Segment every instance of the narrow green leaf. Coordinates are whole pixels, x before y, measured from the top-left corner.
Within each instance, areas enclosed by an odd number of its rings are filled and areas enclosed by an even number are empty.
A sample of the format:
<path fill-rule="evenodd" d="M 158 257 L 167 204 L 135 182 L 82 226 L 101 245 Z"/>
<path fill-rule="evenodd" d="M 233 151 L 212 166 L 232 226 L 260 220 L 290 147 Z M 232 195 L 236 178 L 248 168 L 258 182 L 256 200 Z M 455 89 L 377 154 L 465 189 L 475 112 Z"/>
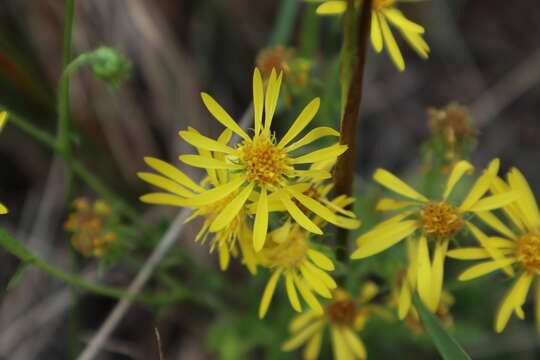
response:
<path fill-rule="evenodd" d="M 35 257 L 31 252 L 27 250 L 25 246 L 16 239 L 9 235 L 5 230 L 0 228 L 0 247 L 4 248 L 9 252 L 18 257 L 23 261 L 26 262 L 32 261 Z"/>
<path fill-rule="evenodd" d="M 450 334 L 445 330 L 441 323 L 426 307 L 422 302 L 416 293 L 413 300 L 415 306 L 419 313 L 426 330 L 432 338 L 437 349 L 444 360 L 471 360 L 470 357 Z"/>
<path fill-rule="evenodd" d="M 30 267 L 31 263 L 32 262 L 26 262 L 22 264 L 21 264 L 14 275 L 12 277 L 8 283 L 6 289 L 9 290 L 16 286 L 16 285 L 25 273 L 28 268 Z"/>

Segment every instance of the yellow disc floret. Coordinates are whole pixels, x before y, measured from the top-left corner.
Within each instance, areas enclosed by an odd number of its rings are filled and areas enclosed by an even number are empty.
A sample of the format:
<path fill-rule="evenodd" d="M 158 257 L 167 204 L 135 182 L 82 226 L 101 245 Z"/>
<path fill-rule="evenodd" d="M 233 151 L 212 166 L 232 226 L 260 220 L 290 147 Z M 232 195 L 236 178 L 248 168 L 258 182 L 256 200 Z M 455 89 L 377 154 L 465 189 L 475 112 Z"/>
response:
<path fill-rule="evenodd" d="M 374 10 L 380 10 L 391 7 L 392 6 L 395 4 L 396 0 L 373 0 L 373 5 L 372 5 Z"/>
<path fill-rule="evenodd" d="M 463 221 L 457 209 L 445 202 L 440 202 L 428 201 L 421 211 L 420 223 L 423 230 L 426 235 L 431 235 L 439 237 L 448 237 L 460 231 L 463 225 Z"/>
<path fill-rule="evenodd" d="M 259 261 L 261 265 L 269 267 L 282 267 L 290 269 L 296 268 L 298 264 L 306 259 L 307 250 L 309 249 L 309 244 L 305 232 L 294 229 L 288 235 L 286 241 L 281 241 L 284 239 L 275 239 L 272 241 L 268 242 L 261 252 Z"/>
<path fill-rule="evenodd" d="M 343 298 L 341 299 L 337 298 L 336 300 L 328 304 L 326 308 L 326 313 L 329 317 L 332 322 L 338 324 L 342 325 L 351 324 L 355 318 L 356 311 L 356 307 L 354 303 L 351 299 L 347 298 Z"/>
<path fill-rule="evenodd" d="M 283 181 L 283 177 L 288 167 L 288 158 L 284 151 L 279 148 L 267 137 L 261 137 L 254 138 L 253 142 L 243 144 L 240 149 L 241 153 L 241 159 L 245 166 L 247 171 L 248 181 L 263 185 L 277 186 Z"/>
<path fill-rule="evenodd" d="M 516 250 L 516 256 L 521 267 L 525 270 L 535 274 L 540 274 L 540 233 L 526 233 L 520 237 L 517 243 Z"/>

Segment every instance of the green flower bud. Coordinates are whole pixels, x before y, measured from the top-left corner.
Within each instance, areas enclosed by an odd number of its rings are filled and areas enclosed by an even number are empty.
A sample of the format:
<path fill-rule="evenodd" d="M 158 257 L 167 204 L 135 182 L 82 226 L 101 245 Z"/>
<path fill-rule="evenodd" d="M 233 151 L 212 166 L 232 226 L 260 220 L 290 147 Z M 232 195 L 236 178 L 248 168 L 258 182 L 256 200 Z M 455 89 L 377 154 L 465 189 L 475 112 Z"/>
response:
<path fill-rule="evenodd" d="M 129 75 L 132 65 L 131 61 L 125 56 L 117 50 L 113 48 L 102 46 L 91 53 L 91 59 L 90 63 L 92 70 L 97 77 L 114 87 L 118 87 Z"/>

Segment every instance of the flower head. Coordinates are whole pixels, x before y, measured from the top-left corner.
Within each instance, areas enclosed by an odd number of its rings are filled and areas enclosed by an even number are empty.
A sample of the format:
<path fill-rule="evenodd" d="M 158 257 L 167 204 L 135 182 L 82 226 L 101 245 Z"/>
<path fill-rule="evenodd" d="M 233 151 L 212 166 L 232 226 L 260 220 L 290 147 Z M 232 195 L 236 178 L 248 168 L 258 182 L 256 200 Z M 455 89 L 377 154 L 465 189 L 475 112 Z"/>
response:
<path fill-rule="evenodd" d="M 211 96 L 205 93 L 200 94 L 204 103 L 211 114 L 226 128 L 240 136 L 241 142 L 232 147 L 226 142 L 220 142 L 191 131 L 181 131 L 180 136 L 186 141 L 204 152 L 197 155 L 184 155 L 179 158 L 190 165 L 207 169 L 211 171 L 221 169 L 225 171 L 229 179 L 226 183 L 210 190 L 211 196 L 205 192 L 186 200 L 184 206 L 208 204 L 218 201 L 235 194 L 223 209 L 213 220 L 209 227 L 210 232 L 217 232 L 227 227 L 247 203 L 253 203 L 256 209 L 253 232 L 253 242 L 255 251 L 260 251 L 264 245 L 267 233 L 269 212 L 268 205 L 269 195 L 274 195 L 298 224 L 312 233 L 322 234 L 322 230 L 302 212 L 293 199 L 298 201 L 307 208 L 331 223 L 338 222 L 334 213 L 318 201 L 312 199 L 295 190 L 291 184 L 297 184 L 299 178 L 313 180 L 329 178 L 330 172 L 322 170 L 303 170 L 296 167 L 301 164 L 307 164 L 336 158 L 348 148 L 343 145 L 336 144 L 299 156 L 292 155 L 294 151 L 324 136 L 339 136 L 339 132 L 327 127 L 315 128 L 297 141 L 292 142 L 312 120 L 319 108 L 320 101 L 317 97 L 307 105 L 289 129 L 278 142 L 271 130 L 272 119 L 276 110 L 282 78 L 282 73 L 271 72 L 265 92 L 260 71 L 255 69 L 253 78 L 254 134 L 250 137 Z M 216 154 L 211 157 L 210 152 Z"/>
<path fill-rule="evenodd" d="M 309 310 L 295 317 L 288 326 L 292 337 L 281 346 L 283 351 L 292 351 L 306 344 L 302 357 L 307 360 L 313 360 L 319 357 L 321 347 L 325 329 L 329 326 L 334 359 L 338 360 L 347 359 L 367 359 L 367 354 L 364 344 L 356 332 L 362 330 L 371 312 L 377 306 L 369 304 L 378 292 L 377 286 L 370 282 L 364 285 L 360 295 L 357 299 L 351 298 L 347 292 L 339 288 L 335 290 L 333 299 L 325 305 L 323 313 L 318 313 L 313 310 Z"/>
<path fill-rule="evenodd" d="M 466 270 L 459 276 L 459 280 L 469 280 L 492 272 L 501 269 L 510 277 L 516 278 L 514 284 L 500 305 L 495 321 L 495 331 L 502 332 L 514 311 L 518 317 L 524 319 L 524 313 L 522 308 L 532 283 L 536 281 L 536 318 L 537 326 L 540 330 L 540 212 L 533 193 L 523 174 L 518 170 L 514 168 L 507 175 L 507 182 L 497 176 L 491 186 L 491 191 L 497 196 L 512 191 L 520 193 L 520 197 L 514 202 L 504 205 L 502 210 L 510 224 L 510 227 L 489 211 L 482 211 L 477 214 L 482 220 L 503 236 L 489 237 L 477 228 L 471 229 L 482 247 L 460 248 L 449 252 L 448 256 L 459 259 L 474 260 L 487 260 Z"/>
<path fill-rule="evenodd" d="M 166 192 L 151 193 L 141 196 L 141 201 L 148 203 L 177 206 L 188 206 L 187 201 L 199 195 L 198 201 L 191 201 L 189 205 L 194 211 L 188 221 L 200 217 L 204 218 L 202 226 L 195 240 L 204 243 L 210 238 L 210 253 L 218 249 L 220 269 L 227 270 L 231 257 L 237 256 L 240 250 L 251 273 L 255 271 L 253 259 L 249 255 L 246 242 L 251 240 L 251 233 L 247 227 L 246 219 L 247 215 L 246 211 L 241 208 L 225 227 L 216 232 L 209 232 L 210 226 L 215 219 L 239 192 L 239 190 L 230 193 L 226 196 L 214 202 L 212 189 L 219 188 L 232 180 L 233 176 L 222 169 L 207 169 L 207 176 L 198 185 L 183 172 L 169 163 L 156 158 L 146 157 L 145 161 L 151 168 L 160 174 L 141 172 L 137 175 L 143 180 L 166 191 Z M 225 130 L 218 139 L 219 143 L 227 142 L 231 136 L 231 130 Z M 209 159 L 220 160 L 218 156 L 202 149 L 198 149 L 200 154 L 205 154 Z M 200 135 L 195 129 L 191 128 L 187 131 L 196 135 Z M 207 198 L 199 196 L 203 192 Z"/>
<path fill-rule="evenodd" d="M 476 227 L 468 221 L 466 215 L 499 208 L 512 202 L 518 197 L 518 192 L 504 192 L 488 197 L 482 198 L 487 191 L 499 168 L 499 160 L 494 160 L 474 184 L 460 206 L 453 205 L 449 198 L 455 186 L 465 173 L 473 170 L 472 165 L 464 160 L 457 163 L 449 175 L 443 195 L 440 199 L 428 199 L 386 170 L 378 169 L 374 175 L 374 179 L 389 189 L 407 198 L 405 201 L 383 198 L 377 205 L 378 209 L 383 211 L 400 210 L 399 214 L 381 223 L 357 239 L 358 248 L 352 255 L 352 259 L 361 259 L 378 253 L 409 237 L 409 259 L 410 263 L 409 272 L 411 290 L 417 289 L 422 300 L 431 311 L 435 311 L 440 299 L 443 280 L 443 265 L 450 239 L 465 227 L 474 232 Z M 399 301 L 405 302 L 400 307 L 407 308 L 410 304 L 410 294 Z M 430 244 L 434 244 L 434 252 L 430 260 Z"/>
<path fill-rule="evenodd" d="M 3 127 L 4 127 L 7 120 L 7 116 L 8 116 L 7 112 L 0 112 L 0 133 L 3 129 Z M 8 209 L 1 203 L 0 204 L 0 214 L 4 214 L 8 213 Z"/>
<path fill-rule="evenodd" d="M 72 246 L 84 256 L 101 258 L 107 254 L 114 245 L 118 242 L 118 238 L 115 232 L 111 231 L 107 223 L 111 215 L 111 209 L 104 201 L 100 200 L 95 201 L 93 205 L 85 198 L 79 198 L 74 201 L 73 205 L 75 212 L 70 215 L 64 225 L 65 230 L 73 233 L 71 240 Z"/>
<path fill-rule="evenodd" d="M 283 226 L 270 233 L 264 247 L 256 256 L 256 263 L 273 271 L 264 291 L 259 308 L 259 317 L 264 317 L 270 305 L 277 284 L 281 276 L 285 278 L 287 294 L 292 307 L 298 312 L 302 311 L 302 306 L 298 296 L 298 292 L 313 311 L 318 314 L 323 314 L 323 308 L 314 293 L 325 298 L 332 298 L 331 290 L 337 287 L 336 283 L 327 271 L 334 271 L 334 264 L 326 255 L 315 249 L 310 241 L 310 234 L 296 224 L 287 221 Z"/>
<path fill-rule="evenodd" d="M 406 1 L 404 0 L 373 0 L 373 4 L 371 20 L 371 30 L 370 34 L 373 47 L 377 53 L 381 52 L 384 46 L 398 69 L 401 71 L 405 68 L 403 57 L 390 28 L 389 24 L 393 25 L 402 35 L 409 44 L 417 53 L 422 59 L 427 59 L 429 54 L 430 48 L 422 37 L 422 35 L 425 31 L 423 27 L 407 19 L 400 10 L 396 7 L 397 3 Z M 343 13 L 347 7 L 347 2 L 343 0 L 338 1 L 327 1 L 321 4 L 316 10 L 319 15 L 331 15 Z M 361 4 L 363 0 L 357 0 L 356 3 Z"/>

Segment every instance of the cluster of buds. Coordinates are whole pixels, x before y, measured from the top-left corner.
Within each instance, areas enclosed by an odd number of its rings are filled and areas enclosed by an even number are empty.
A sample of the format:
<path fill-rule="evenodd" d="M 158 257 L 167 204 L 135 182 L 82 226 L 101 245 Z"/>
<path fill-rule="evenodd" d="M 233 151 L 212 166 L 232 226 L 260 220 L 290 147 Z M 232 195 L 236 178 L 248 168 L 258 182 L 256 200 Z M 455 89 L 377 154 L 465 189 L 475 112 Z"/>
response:
<path fill-rule="evenodd" d="M 431 134 L 431 138 L 428 142 L 429 151 L 428 154 L 428 162 L 435 166 L 440 167 L 443 173 L 448 173 L 456 163 L 467 157 L 469 153 L 473 151 L 476 145 L 476 139 L 477 131 L 473 126 L 471 116 L 468 107 L 453 102 L 442 108 L 437 108 L 431 107 L 427 109 L 428 124 Z"/>
<path fill-rule="evenodd" d="M 78 198 L 73 203 L 74 212 L 70 214 L 64 225 L 65 230 L 73 233 L 71 240 L 73 247 L 84 256 L 101 258 L 110 252 L 111 247 L 118 242 L 118 237 L 110 228 L 109 220 L 112 212 L 110 207 L 103 200 L 98 200 L 91 204 L 87 198 Z"/>

